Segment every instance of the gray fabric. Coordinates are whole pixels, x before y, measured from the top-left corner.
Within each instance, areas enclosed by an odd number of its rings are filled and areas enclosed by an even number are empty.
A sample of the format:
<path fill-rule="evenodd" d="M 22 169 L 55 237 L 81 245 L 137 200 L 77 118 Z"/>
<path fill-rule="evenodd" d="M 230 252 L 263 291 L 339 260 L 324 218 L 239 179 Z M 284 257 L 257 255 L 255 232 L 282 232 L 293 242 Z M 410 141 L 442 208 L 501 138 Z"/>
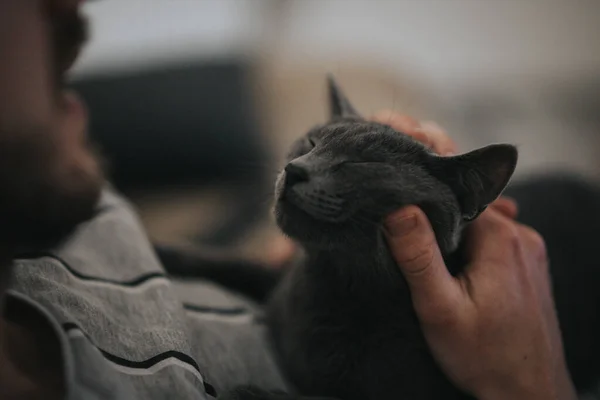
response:
<path fill-rule="evenodd" d="M 10 294 L 35 305 L 56 327 L 63 346 L 69 399 L 210 399 L 204 388 L 214 387 L 218 393 L 240 384 L 254 384 L 267 389 L 285 389 L 286 385 L 275 364 L 267 339 L 266 327 L 260 322 L 260 308 L 248 300 L 207 282 L 180 282 L 167 279 L 131 206 L 120 197 L 108 190 L 104 192 L 97 217 L 82 226 L 61 248 L 46 254 L 34 254 L 15 262 L 15 278 Z"/>

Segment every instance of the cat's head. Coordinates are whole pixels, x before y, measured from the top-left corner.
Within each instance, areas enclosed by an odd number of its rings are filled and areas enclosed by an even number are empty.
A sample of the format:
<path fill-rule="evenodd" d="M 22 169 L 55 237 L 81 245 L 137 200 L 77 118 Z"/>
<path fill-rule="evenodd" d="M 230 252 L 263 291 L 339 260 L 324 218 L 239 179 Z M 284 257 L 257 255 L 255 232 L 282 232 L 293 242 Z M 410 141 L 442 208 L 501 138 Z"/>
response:
<path fill-rule="evenodd" d="M 284 232 L 304 245 L 325 248 L 349 248 L 359 246 L 375 238 L 386 216 L 404 206 L 412 204 L 420 206 L 429 217 L 442 251 L 446 254 L 456 249 L 463 225 L 476 217 L 501 194 L 513 173 L 517 162 L 517 151 L 514 146 L 503 144 L 492 145 L 458 156 L 440 157 L 418 142 L 388 126 L 362 119 L 331 77 L 329 82 L 331 121 L 316 127 L 294 143 L 288 156 L 287 164 L 277 179 L 275 212 L 277 223 Z"/>

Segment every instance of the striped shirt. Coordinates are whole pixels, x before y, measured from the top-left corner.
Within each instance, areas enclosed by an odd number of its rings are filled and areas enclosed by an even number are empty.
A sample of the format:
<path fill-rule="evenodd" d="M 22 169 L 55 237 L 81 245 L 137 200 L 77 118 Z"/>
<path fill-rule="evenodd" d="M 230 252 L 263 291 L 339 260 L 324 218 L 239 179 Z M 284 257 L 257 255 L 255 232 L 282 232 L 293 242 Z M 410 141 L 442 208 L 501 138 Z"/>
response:
<path fill-rule="evenodd" d="M 265 389 L 285 390 L 287 386 L 277 367 L 268 342 L 260 308 L 249 300 L 206 281 L 179 281 L 168 278 L 156 257 L 132 206 L 110 190 L 105 190 L 95 218 L 79 227 L 66 243 L 55 251 L 29 254 L 15 261 L 14 280 L 8 295 L 12 302 L 20 302 L 38 311 L 54 329 L 61 343 L 67 388 L 67 399 L 209 399 L 240 384 L 252 384 Z"/>

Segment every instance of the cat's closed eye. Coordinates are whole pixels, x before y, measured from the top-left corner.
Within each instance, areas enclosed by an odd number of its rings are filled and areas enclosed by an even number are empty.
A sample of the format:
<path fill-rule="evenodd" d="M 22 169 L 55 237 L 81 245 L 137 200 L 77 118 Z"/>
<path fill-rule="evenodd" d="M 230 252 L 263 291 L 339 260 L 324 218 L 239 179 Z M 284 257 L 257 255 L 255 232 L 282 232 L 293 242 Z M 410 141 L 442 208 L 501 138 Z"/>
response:
<path fill-rule="evenodd" d="M 335 171 L 342 169 L 340 168 L 367 167 L 374 167 L 378 166 L 382 164 L 381 162 L 369 161 L 359 161 L 347 160 L 339 163 L 332 167 L 332 170 Z"/>
<path fill-rule="evenodd" d="M 355 161 L 349 160 L 351 161 L 346 161 L 341 164 L 352 165 L 375 165 L 382 164 L 382 162 L 376 161 Z"/>

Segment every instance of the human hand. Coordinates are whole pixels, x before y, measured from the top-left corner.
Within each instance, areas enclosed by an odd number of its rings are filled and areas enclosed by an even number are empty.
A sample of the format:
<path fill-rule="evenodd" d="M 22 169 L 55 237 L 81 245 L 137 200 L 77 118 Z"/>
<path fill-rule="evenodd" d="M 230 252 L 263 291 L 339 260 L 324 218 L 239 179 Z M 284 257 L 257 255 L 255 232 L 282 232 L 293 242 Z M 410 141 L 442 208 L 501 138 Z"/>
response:
<path fill-rule="evenodd" d="M 466 232 L 467 246 L 466 255 L 469 262 L 462 276 L 454 277 L 448 273 L 427 217 L 418 207 L 410 206 L 390 216 L 386 224 L 391 252 L 409 284 L 414 307 L 431 350 L 440 367 L 457 386 L 481 399 L 575 399 L 576 395 L 565 364 L 561 337 L 552 297 L 546 254 L 543 240 L 537 232 L 512 220 L 516 215 L 516 205 L 509 200 L 500 199 L 471 224 Z"/>
<path fill-rule="evenodd" d="M 420 142 L 430 148 L 438 154 L 443 155 L 454 155 L 457 151 L 457 145 L 449 136 L 444 129 L 434 122 L 430 121 L 419 121 L 412 117 L 407 115 L 399 114 L 393 111 L 385 110 L 374 115 L 370 120 L 386 125 L 388 125 L 396 130 L 405 134 Z"/>
<path fill-rule="evenodd" d="M 547 263 L 543 240 L 534 230 L 511 221 L 517 216 L 517 203 L 507 198 L 499 198 L 472 224 L 467 233 L 469 265 L 462 276 L 455 278 L 448 273 L 427 218 L 417 207 L 409 207 L 390 217 L 388 232 L 397 232 L 388 236 L 392 252 L 410 286 L 414 305 L 433 353 L 443 369 L 458 386 L 482 399 L 518 398 L 575 398 L 574 390 L 565 366 L 561 338 L 551 293 Z M 441 155 L 454 155 L 457 151 L 457 146 L 440 126 L 432 122 L 420 122 L 412 117 L 383 110 L 371 119 L 411 136 Z M 412 215 L 416 222 L 412 229 L 398 231 L 393 228 L 397 222 Z"/>

